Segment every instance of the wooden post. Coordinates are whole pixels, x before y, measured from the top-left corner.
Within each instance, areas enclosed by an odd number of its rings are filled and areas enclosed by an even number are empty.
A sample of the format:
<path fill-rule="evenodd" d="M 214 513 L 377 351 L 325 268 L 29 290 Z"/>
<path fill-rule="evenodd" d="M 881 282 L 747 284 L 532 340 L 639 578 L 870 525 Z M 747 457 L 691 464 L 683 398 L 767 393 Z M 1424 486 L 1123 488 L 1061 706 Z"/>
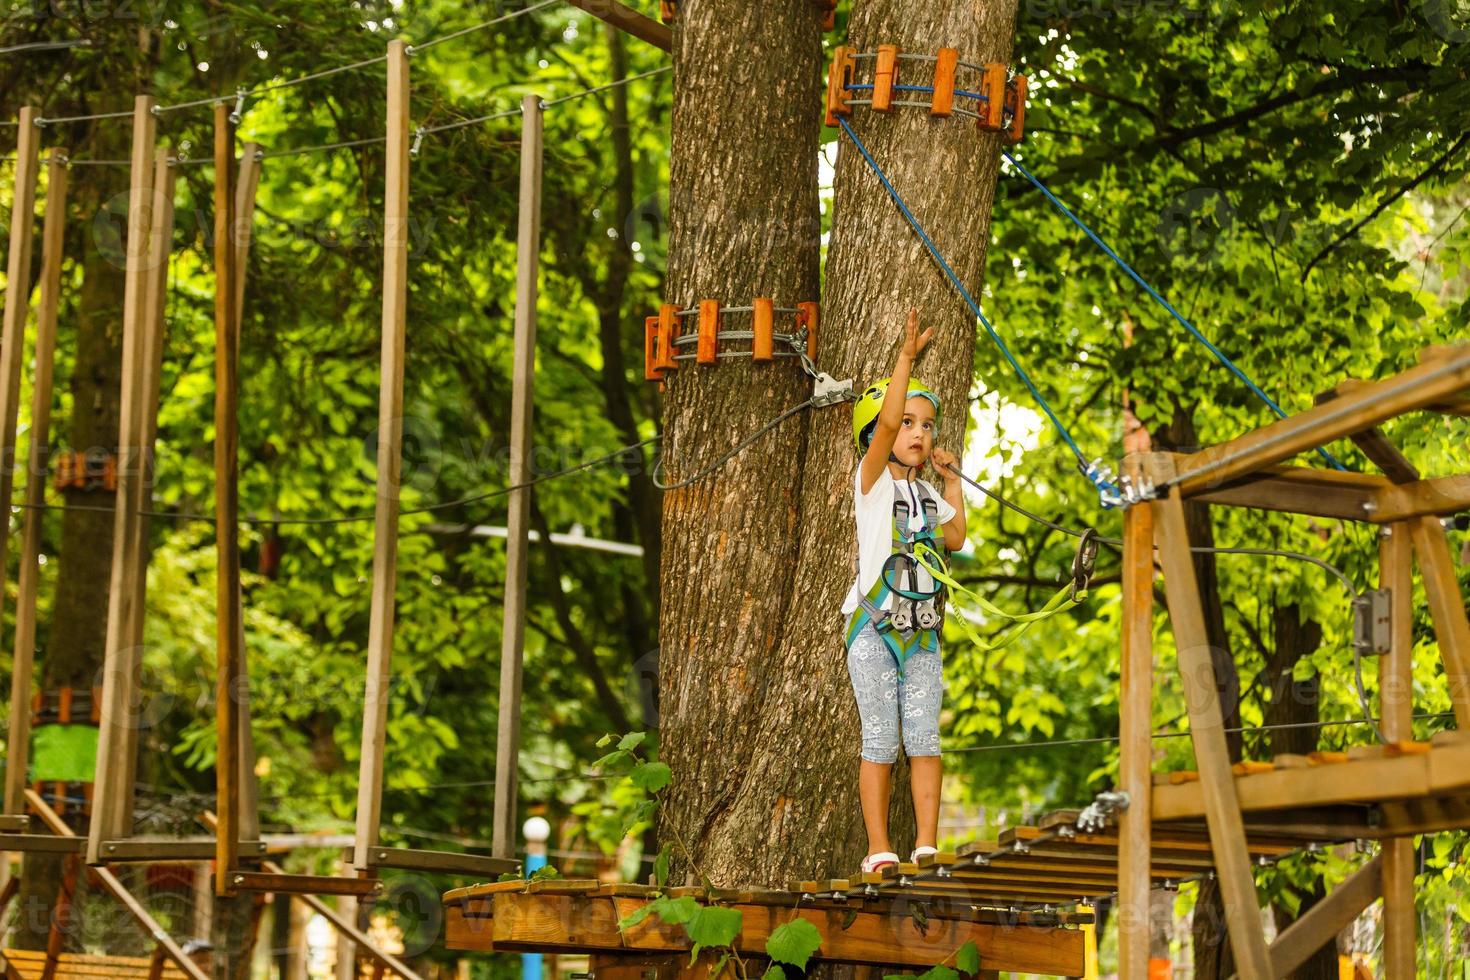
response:
<path fill-rule="evenodd" d="M 1408 522 L 1412 530 L 1413 547 L 1418 559 L 1458 730 L 1470 732 L 1470 622 L 1459 586 L 1453 558 L 1444 529 L 1438 517 L 1417 517 Z"/>
<path fill-rule="evenodd" d="M 248 142 L 242 146 L 235 194 L 233 253 L 237 372 L 240 338 L 243 333 L 243 317 L 249 253 L 253 239 L 253 217 L 260 174 L 260 143 Z M 251 722 L 251 705 L 248 681 L 248 652 L 244 637 L 242 596 L 237 588 L 236 601 L 239 612 L 242 682 L 236 687 L 239 698 L 237 705 L 239 740 L 239 830 L 240 840 L 257 840 L 260 835 L 258 780 L 255 774 L 256 757 Z"/>
<path fill-rule="evenodd" d="M 37 317 L 29 451 L 25 492 L 27 505 L 23 518 L 12 677 L 10 728 L 7 738 L 7 766 L 4 812 L 10 814 L 24 813 L 24 795 L 28 766 L 32 675 L 35 640 L 40 541 L 49 459 L 49 426 L 55 339 L 67 198 L 66 150 L 52 149 L 47 162 L 48 177 L 39 306 Z M 20 219 L 21 195 L 17 186 L 11 231 L 11 255 L 15 255 L 15 237 L 19 228 L 29 237 L 29 223 Z M 18 285 L 7 293 L 7 304 L 20 301 Z"/>
<path fill-rule="evenodd" d="M 177 173 L 170 163 L 173 155 L 169 147 L 157 147 L 153 162 L 146 289 L 141 320 L 141 356 L 137 392 L 136 419 L 138 435 L 137 467 L 140 477 L 137 496 L 139 509 L 149 509 L 152 499 L 160 378 L 167 297 L 168 272 L 174 225 L 174 193 Z M 139 513 L 132 522 L 131 560 L 136 571 L 129 584 L 133 590 L 124 635 L 123 655 L 118 660 L 119 669 L 136 683 L 141 670 L 146 604 L 148 519 Z M 120 729 L 118 746 L 124 784 L 131 787 L 135 782 L 139 728 L 134 724 Z"/>
<path fill-rule="evenodd" d="M 1413 625 L 1411 547 L 1410 528 L 1405 521 L 1380 528 L 1380 588 L 1390 590 L 1390 649 L 1381 661 L 1379 678 L 1381 723 L 1384 736 L 1390 741 L 1412 739 L 1412 675 Z M 1414 980 L 1416 965 L 1415 855 L 1412 838 L 1395 838 L 1382 841 L 1382 877 L 1385 977 L 1389 980 Z"/>
<path fill-rule="evenodd" d="M 532 477 L 530 463 L 532 431 L 538 262 L 540 239 L 543 117 L 540 97 L 531 94 L 523 99 L 516 297 L 509 478 L 512 487 L 526 482 Z M 513 859 L 517 846 L 517 806 L 523 647 L 525 620 L 530 489 L 512 491 L 508 503 L 506 584 L 504 597 L 492 856 Z"/>
<path fill-rule="evenodd" d="M 216 836 L 216 895 L 231 895 L 230 874 L 237 866 L 240 823 L 240 734 L 236 692 L 244 671 L 239 581 L 236 388 L 238 348 L 233 247 L 234 203 L 231 183 L 234 161 L 234 136 L 226 105 L 215 105 L 215 321 L 216 325 L 215 408 L 215 516 L 218 560 L 217 583 L 217 761 L 216 766 L 218 826 Z"/>
<path fill-rule="evenodd" d="M 145 298 L 148 291 L 149 203 L 154 191 L 152 173 L 156 126 L 152 96 L 138 96 L 135 100 L 126 245 L 119 430 L 113 549 L 104 658 L 103 689 L 93 811 L 88 832 L 87 863 L 100 864 L 102 841 L 126 834 L 131 826 L 133 791 L 127 754 L 134 743 L 127 728 L 135 724 L 130 715 L 134 689 L 129 634 L 133 603 L 138 592 L 132 587 L 138 575 L 135 524 L 140 516 L 142 474 L 136 459 L 140 439 L 141 393 Z"/>
<path fill-rule="evenodd" d="M 373 570 L 356 823 L 355 867 L 366 872 L 370 867 L 370 850 L 378 845 L 388 697 L 393 633 L 402 438 L 403 379 L 406 326 L 409 185 L 410 91 L 409 63 L 404 41 L 395 40 L 388 43 L 382 325 Z"/>
<path fill-rule="evenodd" d="M 1176 490 L 1152 504 L 1170 614 L 1211 842 L 1218 871 L 1227 925 L 1241 980 L 1268 980 L 1272 975 L 1251 862 L 1228 749 L 1197 579 L 1192 560 L 1181 493 Z M 1161 486 L 1174 475 L 1171 460 L 1154 454 L 1146 459 L 1154 481 Z"/>
<path fill-rule="evenodd" d="M 1146 977 L 1150 955 L 1151 861 L 1150 847 L 1151 821 L 1153 560 L 1153 515 L 1147 503 L 1130 506 L 1124 513 L 1122 581 L 1123 613 L 1120 674 L 1120 771 L 1118 788 L 1129 795 L 1129 806 L 1119 814 L 1118 932 L 1119 976 Z"/>

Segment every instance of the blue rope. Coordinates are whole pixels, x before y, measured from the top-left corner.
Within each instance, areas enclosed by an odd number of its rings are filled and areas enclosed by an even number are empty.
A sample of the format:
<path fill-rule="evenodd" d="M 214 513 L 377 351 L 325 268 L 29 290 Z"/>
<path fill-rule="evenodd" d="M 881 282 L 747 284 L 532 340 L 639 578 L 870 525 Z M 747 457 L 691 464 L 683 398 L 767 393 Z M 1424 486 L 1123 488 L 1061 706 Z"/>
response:
<path fill-rule="evenodd" d="M 1038 179 L 1007 150 L 1001 150 L 1005 158 L 1063 214 L 1075 224 L 1108 256 L 1212 353 L 1219 362 L 1227 368 L 1256 395 L 1267 404 L 1278 417 L 1284 419 L 1288 414 L 1229 358 L 1167 300 L 1161 295 L 1087 225 L 1083 222 Z M 1340 471 L 1347 468 L 1325 449 L 1319 448 L 1317 452 L 1332 466 Z"/>
<path fill-rule="evenodd" d="M 838 120 L 846 133 L 883 185 L 892 199 L 919 237 L 933 258 L 965 301 L 991 338 L 1078 460 L 1079 466 L 1105 498 L 1110 495 L 1120 495 L 1119 489 L 1112 483 L 1099 477 L 1088 463 L 1069 431 L 1049 405 L 1027 373 L 1021 366 L 970 293 L 940 252 L 926 231 L 912 213 L 883 170 L 844 118 L 839 115 Z"/>

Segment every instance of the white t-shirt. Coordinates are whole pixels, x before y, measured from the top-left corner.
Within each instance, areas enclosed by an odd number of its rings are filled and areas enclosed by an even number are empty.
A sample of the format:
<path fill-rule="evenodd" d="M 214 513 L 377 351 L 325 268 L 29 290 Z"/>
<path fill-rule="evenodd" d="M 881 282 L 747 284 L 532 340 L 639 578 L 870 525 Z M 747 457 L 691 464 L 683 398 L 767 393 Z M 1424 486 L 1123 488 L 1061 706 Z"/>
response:
<path fill-rule="evenodd" d="M 867 494 L 861 492 L 861 465 L 854 476 L 854 502 L 859 553 L 858 575 L 841 608 L 842 615 L 846 616 L 859 607 L 862 599 L 879 579 L 883 565 L 893 553 L 894 528 L 893 511 L 896 491 L 910 498 L 910 535 L 916 533 L 923 521 L 923 512 L 920 500 L 908 481 L 896 481 L 886 464 Z M 942 526 L 955 516 L 956 510 L 926 481 L 917 478 L 913 482 L 925 488 L 937 503 L 937 523 Z M 932 577 L 921 567 L 917 573 L 916 591 L 930 591 L 934 586 Z M 892 594 L 884 601 L 883 608 L 892 608 Z M 935 536 L 942 541 L 942 533 L 936 529 Z"/>

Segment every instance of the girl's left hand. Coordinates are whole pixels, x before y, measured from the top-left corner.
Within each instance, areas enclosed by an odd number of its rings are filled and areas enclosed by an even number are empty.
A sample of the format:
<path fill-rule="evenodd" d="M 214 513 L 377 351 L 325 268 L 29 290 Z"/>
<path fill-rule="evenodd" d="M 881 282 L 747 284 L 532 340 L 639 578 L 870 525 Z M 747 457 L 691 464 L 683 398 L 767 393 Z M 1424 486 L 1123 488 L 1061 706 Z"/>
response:
<path fill-rule="evenodd" d="M 959 462 L 953 454 L 941 448 L 936 448 L 931 451 L 930 459 L 935 468 L 943 471 L 950 467 L 958 468 Z"/>

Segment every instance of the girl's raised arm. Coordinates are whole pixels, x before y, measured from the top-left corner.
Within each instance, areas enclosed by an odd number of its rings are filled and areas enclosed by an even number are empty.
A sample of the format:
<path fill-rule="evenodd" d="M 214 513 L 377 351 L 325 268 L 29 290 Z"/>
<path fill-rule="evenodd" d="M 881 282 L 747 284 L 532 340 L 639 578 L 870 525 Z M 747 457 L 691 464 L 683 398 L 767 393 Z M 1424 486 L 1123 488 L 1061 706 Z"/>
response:
<path fill-rule="evenodd" d="M 887 463 L 902 423 L 912 365 L 932 337 L 935 328 L 931 327 L 921 333 L 918 328 L 918 311 L 911 307 L 905 325 L 904 340 L 899 352 L 872 437 L 860 466 L 862 492 L 866 493 L 871 489 Z"/>

